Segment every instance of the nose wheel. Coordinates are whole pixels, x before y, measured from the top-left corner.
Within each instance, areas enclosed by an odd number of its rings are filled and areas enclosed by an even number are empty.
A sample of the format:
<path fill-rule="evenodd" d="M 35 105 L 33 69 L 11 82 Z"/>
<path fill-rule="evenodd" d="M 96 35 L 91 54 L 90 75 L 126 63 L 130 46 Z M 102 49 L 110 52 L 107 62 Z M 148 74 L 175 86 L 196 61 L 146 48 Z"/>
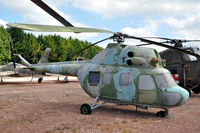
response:
<path fill-rule="evenodd" d="M 80 113 L 86 115 L 91 114 L 92 110 L 89 104 L 82 104 L 80 109 Z"/>
<path fill-rule="evenodd" d="M 97 96 L 94 101 L 93 100 L 92 104 L 88 105 L 90 104 L 86 104 L 86 103 L 81 105 L 80 109 L 80 113 L 86 115 L 91 114 L 93 109 L 94 109 L 102 105 L 103 104 L 107 103 L 105 102 L 104 101 L 99 104 L 98 103 L 99 101 Z"/>
<path fill-rule="evenodd" d="M 164 109 L 166 110 L 162 110 L 156 113 L 157 118 L 158 117 L 162 117 L 160 118 L 165 117 L 168 115 L 168 109 Z"/>

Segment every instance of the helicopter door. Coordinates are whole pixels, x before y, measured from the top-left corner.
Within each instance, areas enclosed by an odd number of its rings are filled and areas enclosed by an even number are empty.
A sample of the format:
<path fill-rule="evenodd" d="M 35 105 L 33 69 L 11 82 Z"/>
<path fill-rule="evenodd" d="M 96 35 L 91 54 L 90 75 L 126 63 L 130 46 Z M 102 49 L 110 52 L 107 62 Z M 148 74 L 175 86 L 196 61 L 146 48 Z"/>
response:
<path fill-rule="evenodd" d="M 156 90 L 156 86 L 155 81 L 152 75 L 140 75 L 139 78 L 138 85 L 137 100 L 139 104 L 156 104 L 158 101 L 158 92 Z"/>
<path fill-rule="evenodd" d="M 129 73 L 119 73 L 121 74 L 117 76 L 120 76 L 118 77 L 119 79 L 118 83 L 114 83 L 116 84 L 117 94 L 117 99 L 121 100 L 122 101 L 131 101 L 135 99 L 135 88 L 136 88 L 134 84 L 133 83 L 133 78 L 132 78 L 133 76 Z"/>
<path fill-rule="evenodd" d="M 103 72 L 102 81 L 102 85 L 100 93 L 100 97 L 102 98 L 115 99 L 116 99 L 116 92 L 115 87 L 113 81 L 113 74 L 109 72 L 105 72 L 104 74 Z"/>

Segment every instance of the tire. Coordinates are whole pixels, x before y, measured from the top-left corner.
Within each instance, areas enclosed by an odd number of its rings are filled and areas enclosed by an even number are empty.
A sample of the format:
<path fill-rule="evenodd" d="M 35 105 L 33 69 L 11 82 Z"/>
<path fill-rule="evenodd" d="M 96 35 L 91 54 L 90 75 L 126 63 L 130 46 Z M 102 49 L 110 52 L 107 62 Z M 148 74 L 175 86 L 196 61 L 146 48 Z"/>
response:
<path fill-rule="evenodd" d="M 195 88 L 191 90 L 196 94 L 200 93 L 200 88 L 198 87 Z"/>
<path fill-rule="evenodd" d="M 38 81 L 38 83 L 41 83 L 43 79 L 44 78 L 39 78 Z"/>
<path fill-rule="evenodd" d="M 92 110 L 89 104 L 82 104 L 80 109 L 80 113 L 86 115 L 91 114 Z"/>
<path fill-rule="evenodd" d="M 165 111 L 160 111 L 156 113 L 157 118 L 158 117 L 162 117 L 160 118 L 165 117 L 166 117 L 168 113 Z"/>
<path fill-rule="evenodd" d="M 68 78 L 65 77 L 64 79 L 64 83 L 68 83 L 68 81 L 69 83 Z"/>

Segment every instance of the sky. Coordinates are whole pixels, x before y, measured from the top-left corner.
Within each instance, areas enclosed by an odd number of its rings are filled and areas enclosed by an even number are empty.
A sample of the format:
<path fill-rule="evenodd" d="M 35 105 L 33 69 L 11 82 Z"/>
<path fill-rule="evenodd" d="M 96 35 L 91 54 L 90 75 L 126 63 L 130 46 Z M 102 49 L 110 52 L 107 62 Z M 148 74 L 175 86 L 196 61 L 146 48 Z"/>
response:
<path fill-rule="evenodd" d="M 144 37 L 151 36 L 155 36 L 171 38 L 192 39 L 200 39 L 200 0 L 42 0 L 46 3 L 67 20 L 75 26 L 84 27 L 101 28 L 109 30 L 116 32 L 121 32 L 136 36 Z M 4 25 L 4 27 L 6 23 L 25 23 L 34 24 L 57 25 L 62 25 L 56 20 L 29 0 L 0 0 L 0 25 Z M 87 40 L 91 42 L 94 42 L 109 36 L 111 36 L 107 34 L 87 33 L 76 34 L 70 33 L 55 33 L 65 37 L 71 36 L 83 40 Z M 126 43 L 135 45 L 141 43 L 129 40 Z M 50 33 L 42 33 L 34 32 L 35 35 L 43 34 L 46 35 Z M 102 46 L 105 47 L 107 43 L 103 42 Z"/>

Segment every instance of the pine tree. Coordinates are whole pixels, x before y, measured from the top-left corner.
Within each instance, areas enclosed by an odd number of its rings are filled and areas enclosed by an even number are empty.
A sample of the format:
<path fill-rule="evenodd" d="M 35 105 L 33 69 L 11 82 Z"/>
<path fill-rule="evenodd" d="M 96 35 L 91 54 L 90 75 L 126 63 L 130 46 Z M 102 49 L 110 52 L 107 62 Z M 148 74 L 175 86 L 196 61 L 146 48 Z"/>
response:
<path fill-rule="evenodd" d="M 0 26 L 0 64 L 4 64 L 9 62 L 11 56 L 9 55 L 11 55 L 9 43 L 9 35 L 8 33 L 3 26 Z"/>

